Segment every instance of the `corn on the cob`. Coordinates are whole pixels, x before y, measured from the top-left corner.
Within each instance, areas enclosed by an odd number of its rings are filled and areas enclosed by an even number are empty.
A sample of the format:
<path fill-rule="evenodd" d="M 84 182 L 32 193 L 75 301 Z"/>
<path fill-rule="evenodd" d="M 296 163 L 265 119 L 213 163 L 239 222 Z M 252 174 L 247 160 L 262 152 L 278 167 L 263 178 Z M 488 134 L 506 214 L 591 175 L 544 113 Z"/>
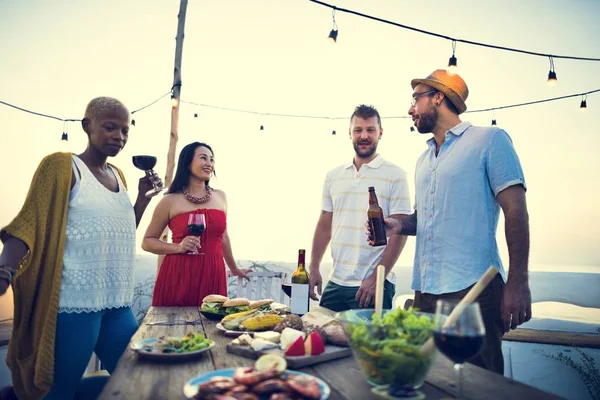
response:
<path fill-rule="evenodd" d="M 247 311 L 237 313 L 231 314 L 230 314 L 221 319 L 221 323 L 227 322 L 241 317 L 248 316 L 252 314 L 257 313 L 257 310 L 251 310 Z"/>
<path fill-rule="evenodd" d="M 231 329 L 236 330 L 241 323 L 245 320 L 250 318 L 259 311 L 255 310 L 249 310 L 251 311 L 242 312 L 234 314 L 231 314 L 225 317 L 221 320 L 221 324 L 227 329 Z"/>
<path fill-rule="evenodd" d="M 279 324 L 283 318 L 276 314 L 265 314 L 258 316 L 249 318 L 241 323 L 244 329 L 251 331 L 268 330 L 273 328 Z"/>

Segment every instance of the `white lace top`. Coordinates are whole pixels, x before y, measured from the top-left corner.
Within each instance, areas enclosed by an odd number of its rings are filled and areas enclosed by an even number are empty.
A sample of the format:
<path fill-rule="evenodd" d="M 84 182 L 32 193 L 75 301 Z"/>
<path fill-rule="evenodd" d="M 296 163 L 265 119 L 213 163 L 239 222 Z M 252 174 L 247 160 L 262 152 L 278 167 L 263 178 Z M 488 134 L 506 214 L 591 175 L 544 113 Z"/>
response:
<path fill-rule="evenodd" d="M 63 270 L 60 295 L 59 312 L 74 313 L 99 311 L 105 309 L 131 306 L 133 294 L 133 269 L 135 258 L 135 247 L 136 221 L 133 207 L 118 172 L 111 168 L 118 181 L 119 193 L 112 192 L 102 185 L 78 156 L 73 155 L 73 166 L 77 181 L 72 190 L 68 208 Z"/>

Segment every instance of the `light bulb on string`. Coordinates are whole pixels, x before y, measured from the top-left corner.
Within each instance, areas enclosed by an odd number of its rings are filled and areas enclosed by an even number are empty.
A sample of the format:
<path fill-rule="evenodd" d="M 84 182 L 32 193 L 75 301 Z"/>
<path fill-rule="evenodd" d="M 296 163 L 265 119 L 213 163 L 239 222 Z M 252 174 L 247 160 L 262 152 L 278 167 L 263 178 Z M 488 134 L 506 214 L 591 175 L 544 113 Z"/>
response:
<path fill-rule="evenodd" d="M 414 126 L 410 126 L 410 132 L 414 132 L 415 131 L 415 127 Z"/>
<path fill-rule="evenodd" d="M 328 38 L 332 43 L 336 43 L 337 42 L 338 30 L 337 24 L 335 20 L 335 14 L 336 8 L 334 7 L 332 11 L 333 28 L 332 29 L 329 34 Z"/>
<path fill-rule="evenodd" d="M 452 40 L 452 55 L 449 59 L 447 70 L 450 75 L 453 75 L 457 73 L 457 58 L 455 57 L 456 41 Z"/>
<path fill-rule="evenodd" d="M 582 112 L 586 111 L 587 107 L 587 95 L 583 95 L 582 98 L 580 105 L 580 109 Z"/>
<path fill-rule="evenodd" d="M 555 86 L 557 83 L 557 75 L 555 71 L 555 69 L 554 62 L 552 57 L 549 57 L 550 65 L 550 69 L 548 75 L 547 82 L 549 86 Z"/>
<path fill-rule="evenodd" d="M 262 125 L 260 125 L 260 131 L 264 131 L 264 126 Z"/>
<path fill-rule="evenodd" d="M 61 141 L 63 141 L 67 142 L 68 140 L 68 126 L 67 121 L 63 121 L 63 132 L 61 137 Z"/>
<path fill-rule="evenodd" d="M 493 126 L 497 126 L 497 122 L 496 119 L 492 119 L 491 125 Z"/>
<path fill-rule="evenodd" d="M 334 129 L 332 132 L 332 135 L 336 135 L 336 131 Z"/>
<path fill-rule="evenodd" d="M 198 113 L 194 113 L 194 118 L 198 118 Z"/>
<path fill-rule="evenodd" d="M 131 122 L 132 126 L 135 126 L 136 124 L 135 118 L 134 120 L 133 118 Z"/>

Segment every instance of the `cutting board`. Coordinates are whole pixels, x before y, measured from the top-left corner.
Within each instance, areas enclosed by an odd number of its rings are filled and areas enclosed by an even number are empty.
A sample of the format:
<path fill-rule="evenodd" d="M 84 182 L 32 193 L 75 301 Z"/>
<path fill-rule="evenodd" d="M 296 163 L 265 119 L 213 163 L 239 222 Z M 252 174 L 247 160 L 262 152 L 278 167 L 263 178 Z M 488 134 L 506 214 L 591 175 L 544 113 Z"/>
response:
<path fill-rule="evenodd" d="M 226 345 L 227 352 L 252 359 L 256 359 L 264 354 L 273 353 L 278 354 L 285 358 L 289 368 L 300 368 L 333 360 L 350 356 L 352 354 L 350 348 L 331 345 L 326 345 L 324 353 L 314 356 L 285 356 L 283 350 L 279 348 L 275 348 L 258 351 L 253 350 L 249 345 L 235 345 L 230 343 Z"/>

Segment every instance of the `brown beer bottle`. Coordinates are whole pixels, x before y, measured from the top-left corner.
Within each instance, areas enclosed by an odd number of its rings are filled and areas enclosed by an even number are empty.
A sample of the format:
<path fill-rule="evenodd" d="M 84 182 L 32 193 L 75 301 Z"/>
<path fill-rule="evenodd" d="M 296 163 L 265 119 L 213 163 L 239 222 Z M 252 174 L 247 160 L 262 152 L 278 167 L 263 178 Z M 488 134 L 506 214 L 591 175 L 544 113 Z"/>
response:
<path fill-rule="evenodd" d="M 378 204 L 375 188 L 372 186 L 368 188 L 369 194 L 369 207 L 367 211 L 368 220 L 371 234 L 370 233 L 369 244 L 372 246 L 383 246 L 387 244 L 387 240 L 384 219 L 383 210 Z"/>

